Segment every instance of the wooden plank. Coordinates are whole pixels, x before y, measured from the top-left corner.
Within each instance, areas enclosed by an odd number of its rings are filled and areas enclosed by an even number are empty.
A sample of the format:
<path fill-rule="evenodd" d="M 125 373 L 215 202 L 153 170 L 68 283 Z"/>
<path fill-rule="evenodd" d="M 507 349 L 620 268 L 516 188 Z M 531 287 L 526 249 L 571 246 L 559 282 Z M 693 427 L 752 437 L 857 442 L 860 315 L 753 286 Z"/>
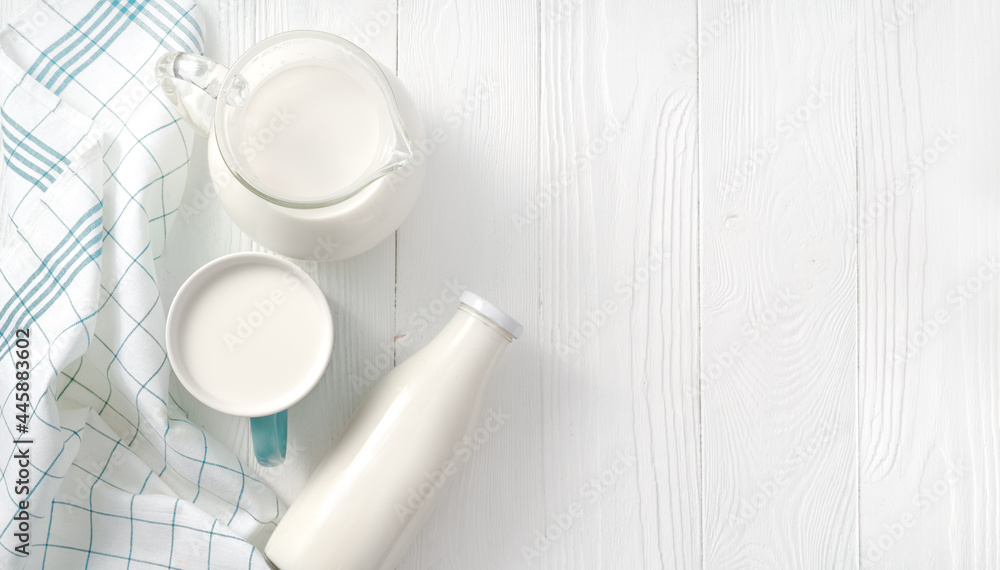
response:
<path fill-rule="evenodd" d="M 907 3 L 883 1 L 863 3 L 859 15 L 859 120 L 860 340 L 860 501 L 861 563 L 864 568 L 987 568 L 1000 566 L 1000 510 L 995 499 L 1000 490 L 998 359 L 1000 296 L 998 233 L 1000 169 L 995 156 L 1000 144 L 1000 113 L 995 102 L 1000 91 L 1000 41 L 994 33 L 1000 23 L 1000 5 L 975 2 L 917 2 Z"/>
<path fill-rule="evenodd" d="M 427 179 L 416 208 L 398 233 L 396 321 L 396 357 L 400 362 L 421 347 L 440 330 L 457 306 L 447 287 L 473 290 L 520 319 L 526 333 L 509 348 L 496 371 L 485 406 L 511 416 L 469 458 L 399 568 L 507 568 L 524 565 L 519 546 L 527 539 L 526 529 L 542 525 L 545 514 L 543 501 L 544 439 L 542 397 L 545 390 L 539 368 L 538 233 L 517 232 L 511 217 L 534 195 L 538 177 L 538 5 L 529 1 L 444 3 L 416 0 L 403 3 L 399 14 L 399 75 L 422 112 L 429 139 L 419 143 L 427 164 Z"/>
<path fill-rule="evenodd" d="M 856 439 L 856 251 L 853 224 L 856 206 L 854 2 L 729 2 L 702 0 L 699 11 L 702 30 L 719 29 L 704 36 L 700 51 L 701 247 L 702 370 L 699 395 L 702 403 L 704 552 L 705 568 L 850 568 L 858 566 Z"/>
<path fill-rule="evenodd" d="M 574 515 L 565 537 L 555 538 L 537 566 L 551 568 L 701 568 L 701 534 L 698 401 L 684 392 L 698 371 L 697 60 L 686 54 L 696 38 L 695 5 L 680 0 L 647 5 L 636 11 L 614 2 L 585 3 L 550 0 L 542 1 L 541 53 L 540 182 L 537 192 L 522 210 L 522 233 L 539 233 L 541 337 L 549 345 L 542 353 L 546 526 Z M 557 534 L 537 524 L 528 530 Z"/>

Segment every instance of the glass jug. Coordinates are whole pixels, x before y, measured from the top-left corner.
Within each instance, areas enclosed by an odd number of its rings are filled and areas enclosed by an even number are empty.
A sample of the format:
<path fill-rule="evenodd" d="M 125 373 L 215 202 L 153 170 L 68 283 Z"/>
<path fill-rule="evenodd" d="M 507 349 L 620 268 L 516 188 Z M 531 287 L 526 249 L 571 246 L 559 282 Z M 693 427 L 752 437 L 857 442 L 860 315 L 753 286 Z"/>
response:
<path fill-rule="evenodd" d="M 396 95 L 405 95 L 398 81 L 359 47 L 340 37 L 318 31 L 296 31 L 276 35 L 253 46 L 229 68 L 196 54 L 175 52 L 164 55 L 157 63 L 156 76 L 162 90 L 181 115 L 198 133 L 208 138 L 209 169 L 220 201 L 235 223 L 254 240 L 277 253 L 300 259 L 342 259 L 368 250 L 396 230 L 411 210 L 422 182 L 422 160 L 416 161 L 406 123 L 422 134 L 422 126 L 411 103 L 401 112 Z"/>

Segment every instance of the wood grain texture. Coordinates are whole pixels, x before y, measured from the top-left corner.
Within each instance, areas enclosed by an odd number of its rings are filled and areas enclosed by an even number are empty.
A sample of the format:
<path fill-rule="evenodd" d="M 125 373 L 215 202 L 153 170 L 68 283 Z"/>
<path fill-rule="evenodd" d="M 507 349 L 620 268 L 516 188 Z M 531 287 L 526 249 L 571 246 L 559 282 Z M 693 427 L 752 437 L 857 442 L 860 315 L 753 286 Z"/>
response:
<path fill-rule="evenodd" d="M 852 225 L 855 215 L 855 2 L 730 2 L 700 1 L 701 30 L 721 30 L 705 36 L 700 54 L 701 252 L 702 357 L 701 361 L 704 557 L 706 568 L 849 568 L 857 566 L 856 375 L 856 247 Z"/>
<path fill-rule="evenodd" d="M 540 527 L 545 516 L 543 393 L 545 388 L 539 367 L 538 233 L 517 233 L 511 217 L 534 193 L 538 176 L 538 4 L 524 0 L 500 3 L 483 1 L 447 3 L 424 1 L 403 2 L 399 16 L 399 76 L 420 108 L 430 141 L 417 142 L 427 162 L 427 179 L 417 207 L 397 233 L 396 359 L 403 360 L 421 347 L 441 329 L 458 304 L 449 287 L 472 290 L 517 317 L 526 331 L 507 351 L 494 376 L 485 406 L 511 416 L 466 462 L 400 568 L 509 568 L 522 566 L 521 544 L 531 539 L 531 528 Z"/>
<path fill-rule="evenodd" d="M 860 354 L 860 542 L 862 568 L 995 568 L 1000 566 L 1000 507 L 996 498 L 1000 495 L 1000 416 L 998 347 L 1000 297 L 998 229 L 1000 169 L 995 156 L 1000 144 L 1000 112 L 996 104 L 1000 89 L 1000 42 L 994 33 L 1000 23 L 1000 7 L 994 3 L 918 1 L 908 4 L 878 1 L 859 4 L 859 132 Z"/>
<path fill-rule="evenodd" d="M 543 560 L 546 568 L 701 568 L 701 516 L 699 480 L 699 402 L 685 391 L 698 371 L 697 61 L 675 62 L 695 35 L 695 6 L 683 1 L 648 4 L 636 11 L 616 2 L 574 3 L 554 0 L 541 2 L 540 183 L 536 195 L 524 210 L 523 231 L 539 234 L 541 334 L 548 347 L 542 353 L 546 511 L 555 515 L 577 501 L 585 507 L 570 533 L 554 544 Z M 619 464 L 620 457 L 635 459 L 633 464 Z"/>

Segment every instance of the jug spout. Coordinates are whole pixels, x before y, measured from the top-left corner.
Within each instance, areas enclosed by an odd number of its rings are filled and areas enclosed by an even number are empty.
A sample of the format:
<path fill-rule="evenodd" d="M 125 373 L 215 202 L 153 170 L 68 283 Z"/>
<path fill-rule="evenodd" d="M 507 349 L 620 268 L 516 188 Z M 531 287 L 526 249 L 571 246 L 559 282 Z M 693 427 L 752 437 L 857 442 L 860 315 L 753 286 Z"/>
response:
<path fill-rule="evenodd" d="M 375 78 L 381 92 L 387 116 L 391 125 L 391 131 L 385 142 L 383 155 L 377 167 L 373 169 L 369 176 L 359 182 L 356 188 L 348 194 L 352 195 L 369 184 L 391 173 L 408 165 L 414 157 L 413 144 L 401 117 L 396 97 L 389 82 L 379 64 L 371 60 L 369 71 Z"/>

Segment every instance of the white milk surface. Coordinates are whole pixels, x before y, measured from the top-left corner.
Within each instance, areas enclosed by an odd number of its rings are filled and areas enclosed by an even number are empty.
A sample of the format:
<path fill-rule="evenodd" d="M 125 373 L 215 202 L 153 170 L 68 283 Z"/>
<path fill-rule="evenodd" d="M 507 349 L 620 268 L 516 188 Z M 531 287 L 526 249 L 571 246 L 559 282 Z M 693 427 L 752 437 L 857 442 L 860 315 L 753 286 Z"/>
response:
<path fill-rule="evenodd" d="M 310 380 L 310 372 L 318 360 L 328 353 L 329 347 L 323 346 L 324 314 L 329 309 L 317 299 L 297 276 L 278 267 L 260 263 L 243 263 L 228 267 L 201 281 L 178 318 L 179 355 L 189 379 L 201 386 L 210 396 L 240 407 L 266 404 L 280 398 L 302 382 Z"/>
<path fill-rule="evenodd" d="M 285 68 L 276 72 L 254 88 L 238 122 L 234 151 L 242 166 L 259 180 L 263 191 L 278 198 L 303 202 L 321 200 L 340 194 L 369 172 L 392 128 L 381 95 L 374 91 L 367 78 L 355 79 L 353 69 L 333 64 L 309 63 Z"/>

